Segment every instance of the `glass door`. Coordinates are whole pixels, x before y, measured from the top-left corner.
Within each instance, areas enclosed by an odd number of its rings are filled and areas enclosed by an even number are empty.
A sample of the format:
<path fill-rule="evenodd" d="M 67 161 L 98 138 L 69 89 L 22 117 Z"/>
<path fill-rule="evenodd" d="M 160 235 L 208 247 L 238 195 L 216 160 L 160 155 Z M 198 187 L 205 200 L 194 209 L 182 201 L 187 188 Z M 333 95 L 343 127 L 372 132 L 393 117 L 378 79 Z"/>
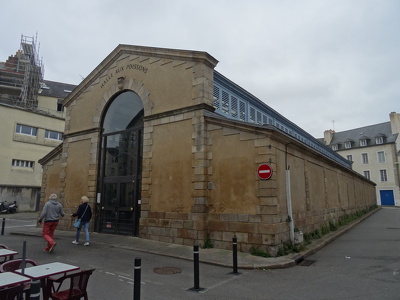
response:
<path fill-rule="evenodd" d="M 99 193 L 96 228 L 101 232 L 137 236 L 139 232 L 140 206 L 142 162 L 143 116 L 144 112 L 141 100 L 138 95 L 130 91 L 126 91 L 119 94 L 110 105 L 104 117 L 101 145 L 101 160 L 98 185 L 98 189 Z"/>
<path fill-rule="evenodd" d="M 103 197 L 102 214 L 100 228 L 101 232 L 128 235 L 135 235 L 135 206 L 137 210 L 139 208 L 135 204 L 135 182 L 126 182 L 118 180 L 115 182 L 108 182 L 103 184 Z"/>

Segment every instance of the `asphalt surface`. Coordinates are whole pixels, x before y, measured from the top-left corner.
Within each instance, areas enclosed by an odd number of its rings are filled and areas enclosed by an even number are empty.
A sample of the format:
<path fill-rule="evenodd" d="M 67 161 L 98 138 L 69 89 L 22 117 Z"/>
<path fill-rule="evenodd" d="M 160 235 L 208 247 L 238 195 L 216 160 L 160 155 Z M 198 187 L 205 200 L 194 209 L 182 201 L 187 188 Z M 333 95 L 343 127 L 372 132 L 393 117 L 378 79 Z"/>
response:
<path fill-rule="evenodd" d="M 97 268 L 89 284 L 89 299 L 133 299 L 133 260 L 139 256 L 142 260 L 141 299 L 331 299 L 399 299 L 400 289 L 399 283 L 400 275 L 399 247 L 400 209 L 392 208 L 384 208 L 372 212 L 348 226 L 325 236 L 307 247 L 305 252 L 276 258 L 264 258 L 238 252 L 238 262 L 239 274 L 232 274 L 232 251 L 216 249 L 200 249 L 200 284 L 202 290 L 193 292 L 193 247 L 176 245 L 123 236 L 105 234 L 91 233 L 91 245 L 87 247 L 72 244 L 74 232 L 56 231 L 57 248 L 51 254 L 41 251 L 45 244 L 41 236 L 41 229 L 35 226 L 36 214 L 19 213 L 14 215 L 1 215 L 6 218 L 5 235 L 0 237 L 0 242 L 8 245 L 21 253 L 22 240 L 27 241 L 27 256 L 41 263 L 59 261 L 77 265 L 83 268 Z M 307 268 L 296 263 L 302 262 L 310 264 Z"/>
<path fill-rule="evenodd" d="M 241 269 L 271 269 L 291 267 L 295 265 L 303 259 L 314 253 L 380 209 L 373 211 L 345 227 L 343 227 L 336 231 L 331 232 L 320 239 L 316 240 L 302 252 L 279 257 L 268 258 L 256 256 L 247 253 L 237 252 L 237 266 Z M 121 235 L 91 233 L 92 244 L 131 250 L 189 260 L 193 260 L 193 247 L 173 244 Z M 232 251 L 212 248 L 207 249 L 200 249 L 199 260 L 204 263 L 227 267 L 233 268 L 233 256 Z M 23 227 L 6 228 L 10 235 L 31 236 L 41 237 L 41 227 L 34 226 L 30 223 Z M 1 215 L 6 217 L 31 220 L 36 218 L 37 213 L 19 213 L 12 215 Z M 74 231 L 56 231 L 56 239 L 70 238 L 74 236 Z M 84 237 L 82 232 L 82 238 Z"/>

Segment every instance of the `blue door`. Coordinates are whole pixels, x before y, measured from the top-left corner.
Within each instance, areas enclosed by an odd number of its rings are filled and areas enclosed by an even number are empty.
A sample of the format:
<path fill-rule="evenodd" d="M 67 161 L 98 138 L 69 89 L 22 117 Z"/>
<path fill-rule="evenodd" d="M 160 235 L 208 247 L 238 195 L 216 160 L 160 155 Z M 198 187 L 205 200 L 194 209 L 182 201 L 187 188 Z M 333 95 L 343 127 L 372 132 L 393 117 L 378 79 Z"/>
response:
<path fill-rule="evenodd" d="M 380 190 L 380 194 L 381 204 L 382 205 L 394 206 L 394 195 L 393 190 Z"/>

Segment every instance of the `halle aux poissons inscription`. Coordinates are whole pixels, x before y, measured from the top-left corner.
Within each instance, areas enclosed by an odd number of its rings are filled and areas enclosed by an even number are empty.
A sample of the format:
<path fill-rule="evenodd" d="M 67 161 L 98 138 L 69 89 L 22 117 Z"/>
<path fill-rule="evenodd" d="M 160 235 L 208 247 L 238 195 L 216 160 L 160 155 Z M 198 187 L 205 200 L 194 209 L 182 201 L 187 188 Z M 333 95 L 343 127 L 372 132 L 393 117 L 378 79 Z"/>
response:
<path fill-rule="evenodd" d="M 101 88 L 103 88 L 107 82 L 111 80 L 114 76 L 114 74 L 117 76 L 118 75 L 126 70 L 136 70 L 144 72 L 142 73 L 147 73 L 148 70 L 149 69 L 139 64 L 127 64 L 126 66 L 122 66 L 116 69 L 114 73 L 111 73 L 106 77 L 101 85 Z"/>

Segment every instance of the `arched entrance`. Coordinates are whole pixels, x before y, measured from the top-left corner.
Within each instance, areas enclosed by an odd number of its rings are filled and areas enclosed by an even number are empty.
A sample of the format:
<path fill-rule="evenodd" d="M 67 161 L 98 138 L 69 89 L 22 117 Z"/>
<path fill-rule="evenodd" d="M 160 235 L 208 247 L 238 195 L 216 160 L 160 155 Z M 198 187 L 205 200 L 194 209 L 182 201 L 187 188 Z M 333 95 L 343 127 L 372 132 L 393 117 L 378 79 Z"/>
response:
<path fill-rule="evenodd" d="M 131 91 L 123 91 L 115 97 L 107 109 L 102 121 L 103 132 L 101 138 L 100 151 L 101 155 L 100 159 L 99 180 L 100 201 L 98 219 L 98 226 L 99 232 L 138 236 L 139 230 L 142 159 L 143 117 L 143 105 L 139 96 L 135 93 Z"/>

